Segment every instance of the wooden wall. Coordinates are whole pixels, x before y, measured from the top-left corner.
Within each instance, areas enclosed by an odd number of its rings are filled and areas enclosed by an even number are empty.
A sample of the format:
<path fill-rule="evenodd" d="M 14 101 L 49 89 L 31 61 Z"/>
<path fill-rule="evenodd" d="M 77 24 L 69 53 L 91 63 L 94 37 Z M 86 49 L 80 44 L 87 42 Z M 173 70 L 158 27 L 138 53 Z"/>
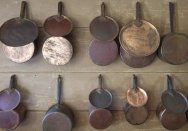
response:
<path fill-rule="evenodd" d="M 64 66 L 54 66 L 47 63 L 43 58 L 41 52 L 41 47 L 42 43 L 47 37 L 42 29 L 42 24 L 47 17 L 56 14 L 57 10 L 57 4 L 58 0 L 27 0 L 29 4 L 30 18 L 36 21 L 41 31 L 39 40 L 37 42 L 38 53 L 28 62 L 21 64 L 17 64 L 12 62 L 6 58 L 1 49 L 0 54 L 0 89 L 2 90 L 8 87 L 11 74 L 16 74 L 18 79 L 18 88 L 21 92 L 23 97 L 23 102 L 28 107 L 28 111 L 26 119 L 15 131 L 41 131 L 41 122 L 47 108 L 56 102 L 55 96 L 56 92 L 56 81 L 58 74 L 62 74 L 64 83 L 63 92 L 63 101 L 71 107 L 75 113 L 77 123 L 73 131 L 96 131 L 88 124 L 88 95 L 91 90 L 97 87 L 97 77 L 99 73 L 103 74 L 105 87 L 112 91 L 114 98 L 114 102 L 112 107 L 114 118 L 113 124 L 104 131 L 120 131 L 129 130 L 136 131 L 140 130 L 144 131 L 148 131 L 152 130 L 157 131 L 163 131 L 165 130 L 160 124 L 155 114 L 155 112 L 157 105 L 160 101 L 161 92 L 165 89 L 165 74 L 171 74 L 174 78 L 174 83 L 178 89 L 181 89 L 188 93 L 188 63 L 177 66 L 167 64 L 156 58 L 154 62 L 151 65 L 141 69 L 135 69 L 127 66 L 119 58 L 112 64 L 105 67 L 101 67 L 93 64 L 89 58 L 88 53 L 88 49 L 90 42 L 93 38 L 90 34 L 88 29 L 90 21 L 95 17 L 100 14 L 100 6 L 101 0 L 63 0 L 65 7 L 65 14 L 71 18 L 74 24 L 74 30 L 68 37 L 72 43 L 74 48 L 74 55 L 70 63 Z M 122 109 L 123 103 L 125 100 L 125 92 L 131 85 L 132 73 L 137 74 L 139 81 L 139 85 L 143 88 L 148 91 L 149 99 L 148 106 L 149 104 L 150 115 L 149 119 L 144 124 L 137 126 L 133 126 L 126 122 Z M 168 5 L 169 0 L 141 0 L 143 7 L 143 12 L 144 18 L 154 24 L 158 29 L 161 35 L 169 32 Z M 135 2 L 138 0 L 104 0 L 107 6 L 107 14 L 116 19 L 120 26 L 120 27 L 135 18 Z M 11 18 L 19 16 L 19 11 L 21 0 L 0 0 L 0 24 Z M 176 11 L 177 21 L 177 30 L 188 34 L 188 0 L 175 0 L 177 3 L 178 14 Z M 179 130 L 180 131 L 186 131 L 188 127 L 188 124 Z"/>

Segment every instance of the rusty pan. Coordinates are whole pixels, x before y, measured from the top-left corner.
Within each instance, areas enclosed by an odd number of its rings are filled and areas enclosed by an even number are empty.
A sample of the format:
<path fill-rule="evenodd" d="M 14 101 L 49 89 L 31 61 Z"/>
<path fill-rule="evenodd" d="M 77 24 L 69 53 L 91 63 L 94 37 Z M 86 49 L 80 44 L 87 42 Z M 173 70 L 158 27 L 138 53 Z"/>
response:
<path fill-rule="evenodd" d="M 119 27 L 116 21 L 112 18 L 108 16 L 106 16 L 105 9 L 105 4 L 106 3 L 102 2 L 101 7 L 101 16 L 99 16 L 93 19 L 91 23 L 90 24 L 89 28 L 91 33 L 95 39 L 102 41 L 110 41 L 114 40 L 117 36 L 119 32 Z"/>
<path fill-rule="evenodd" d="M 156 114 L 158 117 L 163 127 L 169 130 L 175 130 L 179 129 L 186 124 L 187 120 L 186 119 L 186 114 L 184 113 L 177 113 L 179 114 L 171 112 L 166 109 L 165 108 L 162 104 L 163 103 L 160 103 L 157 108 L 156 113 Z"/>
<path fill-rule="evenodd" d="M 44 43 L 42 49 L 42 53 L 45 60 L 49 63 L 53 65 L 64 65 L 68 63 L 72 57 L 73 53 L 73 48 L 71 44 L 68 40 L 63 37 L 49 37 Z"/>
<path fill-rule="evenodd" d="M 109 108 L 112 103 L 112 99 L 113 99 L 111 92 L 104 88 L 103 89 L 102 77 L 101 73 L 98 77 L 99 85 L 99 87 L 91 91 L 89 95 L 89 100 L 92 106 L 93 105 L 94 107 L 101 108 Z"/>
<path fill-rule="evenodd" d="M 120 56 L 123 62 L 129 66 L 135 68 L 141 68 L 149 65 L 155 60 L 156 54 L 155 52 L 152 54 L 148 56 L 138 57 L 132 55 L 128 53 L 121 47 L 120 48 Z"/>
<path fill-rule="evenodd" d="M 138 125 L 142 124 L 147 120 L 149 113 L 148 114 L 148 109 L 144 106 L 138 107 L 134 107 L 130 105 L 126 102 L 124 108 L 125 117 L 128 122 L 133 125 Z"/>
<path fill-rule="evenodd" d="M 173 85 L 171 77 L 168 74 L 167 76 L 167 90 L 166 90 L 162 93 L 161 100 L 162 98 L 162 103 L 167 110 L 172 112 L 175 113 L 185 113 L 187 111 L 188 107 L 188 101 L 186 97 L 188 97 L 185 94 L 179 91 L 175 90 Z"/>
<path fill-rule="evenodd" d="M 34 41 L 38 36 L 38 28 L 36 24 L 32 21 L 26 18 L 25 17 L 26 14 L 25 14 L 27 6 L 27 2 L 22 0 L 21 7 L 20 17 L 11 19 L 6 22 L 1 26 L 0 31 L 0 39 L 5 45 L 13 47 L 23 46 L 28 44 Z"/>
<path fill-rule="evenodd" d="M 158 58 L 163 58 L 161 59 L 171 64 L 176 65 L 182 64 L 188 61 L 188 39 L 187 35 L 186 35 L 182 33 L 175 33 L 174 30 L 174 14 L 175 16 L 174 9 L 174 3 L 170 2 L 169 3 L 170 20 L 170 24 L 171 32 L 164 36 L 163 40 L 162 41 L 161 45 L 158 52 L 160 57 Z"/>
<path fill-rule="evenodd" d="M 24 119 L 26 112 L 26 108 L 23 104 L 19 104 L 15 109 L 8 111 L 0 111 L 0 128 L 6 130 L 12 130 L 18 127 L 19 125 Z"/>
<path fill-rule="evenodd" d="M 46 19 L 46 21 L 44 23 L 44 27 L 45 33 L 46 31 L 49 35 L 54 36 L 58 36 L 58 37 L 67 35 L 72 31 L 73 27 L 72 21 L 66 16 L 64 16 L 62 10 L 63 12 L 63 3 L 60 1 L 58 4 L 58 15 L 54 15 Z"/>
<path fill-rule="evenodd" d="M 105 129 L 109 127 L 112 123 L 112 121 L 113 117 L 111 112 L 109 111 L 111 110 L 101 108 L 97 108 L 91 105 L 90 104 L 89 111 L 89 122 L 92 127 L 99 130 Z"/>
<path fill-rule="evenodd" d="M 2 44 L 2 48 L 4 53 L 7 58 L 14 62 L 18 63 L 22 63 L 26 62 L 31 59 L 34 54 L 35 50 L 35 45 L 32 41 L 31 43 L 26 45 L 17 47 L 13 47 Z"/>
<path fill-rule="evenodd" d="M 15 88 L 16 80 L 16 76 L 14 75 L 12 75 L 10 81 L 10 87 L 0 92 L 0 111 L 9 111 L 15 109 L 19 104 L 21 100 L 21 96 L 20 92 L 16 89 Z"/>
<path fill-rule="evenodd" d="M 118 47 L 116 42 L 114 41 L 109 41 L 105 42 L 103 41 L 93 40 L 90 45 L 89 48 L 89 54 L 90 58 L 94 64 L 101 66 L 105 66 L 110 64 L 114 62 L 117 59 L 118 55 Z"/>
<path fill-rule="evenodd" d="M 42 123 L 43 131 L 71 131 L 73 127 L 74 121 L 74 115 L 72 111 L 64 104 L 61 104 L 61 83 L 62 85 L 60 74 L 58 77 L 58 81 L 57 98 L 57 104 L 54 105 L 50 107 L 46 113 L 44 118 L 43 119 Z"/>
<path fill-rule="evenodd" d="M 137 78 L 134 74 L 133 76 L 133 85 L 131 89 L 130 87 L 127 91 L 126 98 L 127 96 L 127 101 L 131 106 L 135 107 L 139 107 L 143 106 L 147 103 L 148 99 L 148 95 L 147 95 L 146 91 L 139 87 L 138 86 L 137 82 Z"/>
<path fill-rule="evenodd" d="M 119 37 L 119 40 L 122 47 L 126 52 L 134 56 L 140 57 L 143 56 L 147 56 L 152 54 L 156 51 L 159 46 L 160 42 L 160 37 L 158 32 L 156 28 L 150 23 L 144 20 L 141 20 L 141 7 L 140 2 L 137 2 L 136 5 L 136 20 L 133 21 L 128 24 L 121 29 Z"/>

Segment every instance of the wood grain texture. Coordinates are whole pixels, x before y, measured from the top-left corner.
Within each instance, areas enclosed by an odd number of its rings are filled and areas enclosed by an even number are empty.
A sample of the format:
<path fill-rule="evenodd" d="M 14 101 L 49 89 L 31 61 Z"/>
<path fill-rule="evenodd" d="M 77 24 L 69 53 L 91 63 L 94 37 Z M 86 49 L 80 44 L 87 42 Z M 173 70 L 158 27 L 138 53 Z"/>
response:
<path fill-rule="evenodd" d="M 27 106 L 29 110 L 47 110 L 52 104 L 56 103 L 56 91 L 57 79 L 58 73 L 17 73 L 18 84 L 18 88 L 21 92 L 23 97 L 23 101 Z M 89 105 L 88 97 L 90 92 L 94 89 L 98 87 L 98 77 L 97 79 L 99 73 L 59 73 L 62 75 L 63 79 L 62 102 L 63 101 L 75 110 L 87 110 Z M 123 105 L 126 98 L 126 90 L 131 87 L 132 81 L 132 73 L 102 73 L 104 80 L 104 86 L 112 92 L 114 100 L 113 99 L 112 110 L 122 110 Z M 147 91 L 149 99 L 148 104 L 150 110 L 155 110 L 160 100 L 161 93 L 166 89 L 166 73 L 136 73 L 138 78 L 138 82 L 140 87 Z M 171 75 L 174 77 L 174 83 L 177 89 L 183 90 L 184 92 L 188 92 L 188 85 L 187 81 L 188 73 L 175 73 Z M 1 85 L 0 90 L 8 87 L 11 74 L 7 73 L 0 73 L 0 81 Z"/>
<path fill-rule="evenodd" d="M 150 115 L 146 122 L 144 124 L 136 126 L 131 125 L 125 120 L 124 113 L 119 111 L 120 112 L 113 112 L 113 122 L 111 126 L 104 130 L 105 131 L 113 131 L 115 130 L 120 131 L 129 130 L 140 131 L 138 130 L 147 131 L 168 131 L 162 127 L 158 119 L 155 114 L 155 112 L 150 112 Z M 44 116 L 44 112 L 29 112 L 27 113 L 27 117 L 25 120 L 15 131 L 42 131 L 42 129 L 41 122 Z M 82 112 L 75 112 L 76 125 L 74 126 L 73 131 L 97 131 L 96 129 L 92 128 L 88 122 L 88 112 L 84 112 L 86 111 Z M 187 131 L 188 125 L 187 123 L 185 126 L 178 130 L 176 131 Z M 0 131 L 4 131 L 2 130 L 0 129 Z"/>

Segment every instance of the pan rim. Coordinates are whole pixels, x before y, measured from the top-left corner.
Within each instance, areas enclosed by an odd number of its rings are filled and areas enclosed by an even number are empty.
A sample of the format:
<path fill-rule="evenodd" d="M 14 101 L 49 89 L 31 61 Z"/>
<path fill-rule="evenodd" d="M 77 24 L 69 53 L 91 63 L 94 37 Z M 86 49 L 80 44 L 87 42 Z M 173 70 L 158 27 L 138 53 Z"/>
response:
<path fill-rule="evenodd" d="M 145 20 L 141 20 L 141 21 L 149 26 L 150 26 L 150 28 L 154 30 L 156 32 L 156 36 L 155 36 L 157 39 L 156 43 L 154 44 L 156 44 L 155 48 L 151 51 L 149 52 L 151 53 L 140 54 L 142 53 L 136 53 L 129 50 L 131 49 L 127 49 L 123 46 L 126 45 L 126 44 L 127 43 L 123 42 L 122 37 L 123 32 L 129 28 L 131 28 L 130 25 L 134 24 L 136 20 L 132 20 L 132 21 L 122 27 L 119 34 L 119 41 L 121 46 L 125 51 L 134 56 L 139 57 L 147 56 L 152 54 L 157 50 L 160 45 L 160 37 L 159 33 L 157 29 L 154 25 L 149 22 Z"/>
<path fill-rule="evenodd" d="M 10 19 L 6 21 L 1 25 L 0 30 L 0 41 L 6 45 L 9 46 L 17 47 L 26 45 L 32 42 L 37 39 L 37 38 L 39 34 L 39 30 L 37 24 L 31 20 L 26 18 L 15 17 L 15 18 Z M 18 19 L 19 21 L 22 20 L 26 22 L 28 22 L 32 24 L 35 29 L 32 30 L 35 30 L 35 35 L 33 36 L 33 40 L 31 40 L 30 42 L 24 43 L 16 46 L 12 46 L 15 45 L 14 42 L 10 43 L 8 43 L 2 39 L 2 33 L 3 35 L 2 29 L 5 28 L 6 25 L 8 25 L 13 21 L 17 21 Z M 14 23 L 15 25 L 15 22 Z"/>
<path fill-rule="evenodd" d="M 116 20 L 115 22 L 115 19 L 109 16 L 98 16 L 93 19 L 92 20 L 89 25 L 89 30 L 92 36 L 96 39 L 102 41 L 112 41 L 118 36 L 119 32 L 120 31 L 119 26 L 117 22 Z M 92 28 L 91 30 L 92 26 L 92 25 L 95 21 L 96 19 L 98 21 L 101 17 L 105 18 L 112 22 L 115 26 L 117 30 L 116 31 L 114 34 L 116 34 L 111 38 L 106 40 L 102 40 L 96 37 L 95 34 L 94 35 Z"/>

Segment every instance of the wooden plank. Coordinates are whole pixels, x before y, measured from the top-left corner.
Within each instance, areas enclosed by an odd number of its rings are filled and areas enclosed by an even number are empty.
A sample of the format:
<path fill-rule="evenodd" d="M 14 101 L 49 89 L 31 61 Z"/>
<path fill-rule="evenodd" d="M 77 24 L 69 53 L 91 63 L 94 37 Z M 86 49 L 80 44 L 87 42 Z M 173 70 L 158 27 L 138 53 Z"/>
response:
<path fill-rule="evenodd" d="M 56 88 L 57 80 L 58 73 L 27 73 L 23 74 L 17 73 L 18 83 L 18 88 L 21 92 L 23 97 L 23 102 L 25 103 L 29 110 L 47 110 L 52 104 L 56 103 Z M 62 98 L 65 103 L 69 105 L 72 109 L 77 110 L 87 110 L 89 105 L 88 97 L 90 92 L 94 89 L 98 87 L 98 80 L 97 78 L 99 73 L 60 73 L 63 77 L 63 85 Z M 113 103 L 111 108 L 114 110 L 122 110 L 126 98 L 125 94 L 127 89 L 131 87 L 132 79 L 132 73 L 103 73 L 104 79 L 104 86 L 112 92 L 114 98 Z M 139 80 L 139 85 L 148 92 L 149 100 L 148 105 L 150 110 L 155 110 L 157 106 L 160 101 L 161 92 L 166 89 L 165 81 L 166 79 L 166 73 L 137 73 Z M 188 85 L 187 81 L 188 73 L 175 73 L 171 75 L 175 77 L 174 82 L 178 89 L 182 90 L 188 93 Z M 9 83 L 9 78 L 11 74 L 7 73 L 0 73 L 0 81 L 1 85 L 0 90 L 8 87 Z"/>
<path fill-rule="evenodd" d="M 133 125 L 131 125 L 125 120 L 123 112 L 117 111 L 119 112 L 113 112 L 113 122 L 111 126 L 104 130 L 105 131 L 115 131 L 113 130 L 121 131 L 125 130 L 138 131 L 142 130 L 145 131 L 165 131 L 167 130 L 163 128 L 158 119 L 155 115 L 155 112 L 150 112 L 150 115 L 148 119 L 144 124 L 135 126 Z M 42 129 L 42 122 L 41 122 L 44 116 L 44 112 L 28 112 L 27 115 L 27 117 L 15 131 L 41 131 Z M 88 122 L 88 112 L 75 112 L 76 125 L 74 126 L 73 131 L 96 131 L 96 129 L 92 128 Z M 178 130 L 176 131 L 187 131 L 188 125 L 187 123 L 186 125 L 181 128 Z M 0 131 L 2 131 L 1 128 Z"/>
<path fill-rule="evenodd" d="M 41 47 L 43 43 L 47 36 L 42 33 L 41 32 L 40 38 L 41 38 L 38 42 L 36 47 L 38 51 L 34 57 L 29 61 L 25 63 L 19 64 L 13 62 L 6 58 L 4 54 L 1 47 L 0 51 L 0 62 L 1 60 L 0 68 L 0 72 L 188 72 L 188 63 L 183 64 L 177 66 L 168 64 L 164 62 L 157 58 L 156 58 L 152 64 L 144 68 L 132 68 L 126 65 L 122 62 L 120 58 L 118 58 L 115 62 L 110 65 L 102 67 L 97 65 L 93 64 L 89 57 L 88 52 L 89 46 L 92 39 L 92 37 L 90 34 L 88 29 L 84 29 L 78 28 L 74 30 L 74 32 L 69 37 L 74 49 L 74 53 L 73 57 L 69 63 L 63 66 L 57 66 L 51 65 L 45 61 L 42 55 L 41 51 Z"/>

